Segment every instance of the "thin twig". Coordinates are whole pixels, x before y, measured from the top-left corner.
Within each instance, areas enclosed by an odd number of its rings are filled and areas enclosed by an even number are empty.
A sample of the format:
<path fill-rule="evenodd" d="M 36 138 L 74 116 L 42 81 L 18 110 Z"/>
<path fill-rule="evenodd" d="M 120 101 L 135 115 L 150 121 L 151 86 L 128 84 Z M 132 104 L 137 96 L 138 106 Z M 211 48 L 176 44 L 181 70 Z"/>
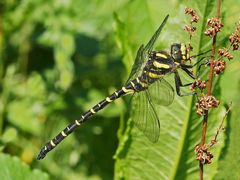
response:
<path fill-rule="evenodd" d="M 226 111 L 221 123 L 214 138 L 213 141 L 215 141 L 216 143 L 217 139 L 217 138 L 219 134 L 220 130 L 222 130 L 223 126 L 223 124 L 225 120 L 226 119 L 229 112 L 231 110 L 232 102 L 230 102 L 228 110 Z"/>

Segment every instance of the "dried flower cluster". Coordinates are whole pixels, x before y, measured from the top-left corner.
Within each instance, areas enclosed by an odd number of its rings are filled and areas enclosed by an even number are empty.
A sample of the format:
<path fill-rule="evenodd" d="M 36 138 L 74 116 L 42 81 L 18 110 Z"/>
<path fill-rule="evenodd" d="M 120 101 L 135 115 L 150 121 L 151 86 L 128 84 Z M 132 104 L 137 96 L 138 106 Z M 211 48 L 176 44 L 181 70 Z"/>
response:
<path fill-rule="evenodd" d="M 216 60 L 213 65 L 214 70 L 215 74 L 219 74 L 223 72 L 225 69 L 226 64 L 223 60 L 223 58 L 227 58 L 228 60 L 232 60 L 233 58 L 229 51 L 233 46 L 232 51 L 237 50 L 239 49 L 240 41 L 240 24 L 237 24 L 235 31 L 229 38 L 229 40 L 231 44 L 229 48 L 224 48 L 218 49 L 218 53 L 220 57 L 219 60 Z"/>
<path fill-rule="evenodd" d="M 185 9 L 185 14 L 187 14 L 191 16 L 191 20 L 189 25 L 185 25 L 185 26 L 184 30 L 190 34 L 190 40 L 192 35 L 196 30 L 197 28 L 192 25 L 193 23 L 197 23 L 199 19 L 199 16 L 197 15 L 196 11 L 191 8 L 187 7 Z"/>
<path fill-rule="evenodd" d="M 194 81 L 190 88 L 192 91 L 196 91 L 197 88 L 200 89 L 201 92 L 203 92 L 203 91 L 206 87 L 206 81 L 198 79 L 197 81 L 196 79 L 195 83 Z"/>
<path fill-rule="evenodd" d="M 203 95 L 203 96 L 199 98 L 196 104 L 197 113 L 202 116 L 203 114 L 204 116 L 204 111 L 209 110 L 211 108 L 217 108 L 220 102 L 213 96 L 211 95 Z"/>
<path fill-rule="evenodd" d="M 185 14 L 187 14 L 191 15 L 191 23 L 195 22 L 196 24 L 198 22 L 199 18 L 199 17 L 196 12 L 196 11 L 191 8 L 187 7 L 185 9 Z"/>
<path fill-rule="evenodd" d="M 216 60 L 218 61 L 214 61 L 213 68 L 215 74 L 219 74 L 223 72 L 225 70 L 226 62 L 223 60 Z"/>
<path fill-rule="evenodd" d="M 196 31 L 196 27 L 189 25 L 185 25 L 184 30 L 192 34 L 193 33 Z"/>
<path fill-rule="evenodd" d="M 214 37 L 220 30 L 223 26 L 223 24 L 222 24 L 220 19 L 218 18 L 210 18 L 209 20 L 208 18 L 207 24 L 210 28 L 207 29 L 204 34 L 207 36 L 212 37 Z"/>
<path fill-rule="evenodd" d="M 238 50 L 239 49 L 240 39 L 240 23 L 238 24 L 237 24 L 236 28 L 235 33 L 233 33 L 229 38 L 229 42 L 230 40 L 232 47 L 233 45 L 233 50 Z"/>
<path fill-rule="evenodd" d="M 198 145 L 195 147 L 195 151 L 197 155 L 196 159 L 202 163 L 203 164 L 211 164 L 213 156 L 209 150 L 208 152 L 208 147 L 206 145 L 200 146 L 202 145 Z"/>
<path fill-rule="evenodd" d="M 189 42 L 187 50 L 189 54 L 190 54 L 190 53 L 193 49 L 192 44 L 191 46 L 191 41 L 193 33 L 198 29 L 192 25 L 194 24 L 192 23 L 197 23 L 199 19 L 199 17 L 196 12 L 196 11 L 191 8 L 187 7 L 185 9 L 185 14 L 187 14 L 191 16 L 191 19 L 189 24 L 187 25 L 185 25 L 184 29 L 189 35 L 190 42 Z"/>
<path fill-rule="evenodd" d="M 224 48 L 221 49 L 220 50 L 219 48 L 218 53 L 220 56 L 228 58 L 228 60 L 234 59 L 233 58 L 233 56 L 229 53 L 228 49 Z"/>

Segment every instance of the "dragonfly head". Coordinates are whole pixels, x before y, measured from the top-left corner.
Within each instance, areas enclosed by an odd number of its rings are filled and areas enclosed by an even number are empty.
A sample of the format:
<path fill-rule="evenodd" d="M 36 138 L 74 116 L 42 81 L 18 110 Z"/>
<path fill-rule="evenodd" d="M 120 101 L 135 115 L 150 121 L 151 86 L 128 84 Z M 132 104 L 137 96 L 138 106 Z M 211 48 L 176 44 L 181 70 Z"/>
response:
<path fill-rule="evenodd" d="M 175 43 L 171 45 L 171 55 L 175 62 L 179 63 L 183 63 L 183 65 L 186 61 L 190 60 L 190 57 L 189 52 L 185 44 L 181 43 Z"/>

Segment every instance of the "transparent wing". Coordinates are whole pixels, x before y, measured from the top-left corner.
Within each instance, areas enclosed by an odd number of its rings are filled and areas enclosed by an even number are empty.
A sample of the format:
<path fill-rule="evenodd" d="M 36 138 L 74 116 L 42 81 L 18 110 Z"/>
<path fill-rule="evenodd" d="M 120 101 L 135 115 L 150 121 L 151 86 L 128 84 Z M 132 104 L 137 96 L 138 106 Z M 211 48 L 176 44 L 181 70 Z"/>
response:
<path fill-rule="evenodd" d="M 160 122 L 158 118 L 157 114 L 153 106 L 149 95 L 147 91 L 148 90 L 137 93 L 135 93 L 132 100 L 133 103 L 132 115 L 133 120 L 138 129 L 142 131 L 147 138 L 152 142 L 157 142 L 159 138 L 160 132 Z"/>
<path fill-rule="evenodd" d="M 162 23 L 152 37 L 145 47 L 143 46 L 145 45 L 141 45 L 139 49 L 138 50 L 137 55 L 134 62 L 132 70 L 129 77 L 127 81 L 128 82 L 134 79 L 140 75 L 142 71 L 144 66 L 148 59 L 148 55 L 152 50 L 154 45 L 162 30 L 166 23 L 169 16 L 168 14 L 164 19 Z"/>
<path fill-rule="evenodd" d="M 154 45 L 162 30 L 166 23 L 169 16 L 168 14 L 164 19 L 162 23 L 152 37 L 148 43 L 145 47 L 144 50 L 148 52 L 149 54 L 152 50 L 153 46 Z"/>
<path fill-rule="evenodd" d="M 167 106 L 171 104 L 173 102 L 174 98 L 174 90 L 172 86 L 164 79 L 160 79 L 155 82 L 148 87 L 149 94 L 153 103 L 154 104 Z"/>
<path fill-rule="evenodd" d="M 144 61 L 146 58 L 144 56 L 144 45 L 142 44 L 138 50 L 137 55 L 135 59 L 134 64 L 132 68 L 131 72 L 127 81 L 127 83 L 136 78 L 138 74 L 137 72 L 142 69 L 140 68 L 144 65 L 145 65 Z"/>

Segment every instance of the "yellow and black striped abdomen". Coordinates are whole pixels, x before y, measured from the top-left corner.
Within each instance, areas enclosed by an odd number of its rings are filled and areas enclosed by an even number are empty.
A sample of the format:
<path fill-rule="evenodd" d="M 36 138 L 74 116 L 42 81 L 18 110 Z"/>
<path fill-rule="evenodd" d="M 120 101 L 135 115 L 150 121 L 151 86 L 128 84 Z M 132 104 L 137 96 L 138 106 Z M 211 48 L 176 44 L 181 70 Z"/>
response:
<path fill-rule="evenodd" d="M 37 158 L 39 160 L 44 158 L 48 152 L 55 148 L 60 142 L 70 134 L 78 127 L 87 120 L 93 115 L 102 109 L 115 100 L 122 96 L 126 94 L 133 93 L 135 92 L 135 88 L 133 88 L 137 86 L 137 80 L 133 80 L 119 90 L 116 91 L 112 94 L 94 106 L 89 110 L 82 115 L 81 116 L 79 119 L 75 120 L 64 129 L 54 138 L 47 143 L 46 144 L 40 151 L 40 152 Z"/>

